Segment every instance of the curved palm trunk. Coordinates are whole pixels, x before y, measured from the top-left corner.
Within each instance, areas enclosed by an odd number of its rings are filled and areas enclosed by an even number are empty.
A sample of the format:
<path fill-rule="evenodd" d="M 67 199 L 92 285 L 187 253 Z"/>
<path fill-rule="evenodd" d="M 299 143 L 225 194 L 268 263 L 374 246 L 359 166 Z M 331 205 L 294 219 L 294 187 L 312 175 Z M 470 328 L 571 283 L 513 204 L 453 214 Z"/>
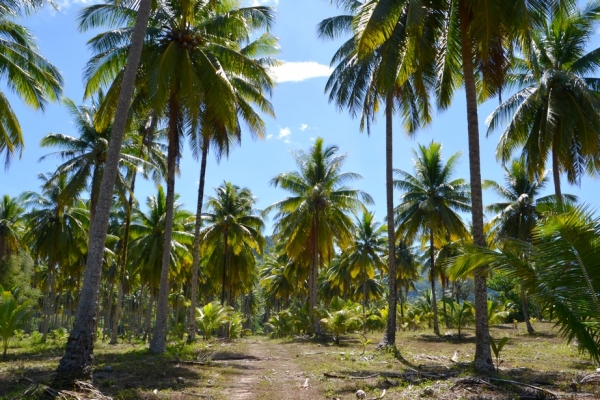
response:
<path fill-rule="evenodd" d="M 473 241 L 478 246 L 485 246 L 485 240 L 483 228 L 483 213 L 479 137 L 477 103 L 472 50 L 472 41 L 469 35 L 469 10 L 465 0 L 459 0 L 459 8 L 461 47 L 467 110 L 470 179 L 472 202 Z M 491 354 L 487 313 L 487 286 L 485 273 L 480 269 L 475 272 L 475 298 L 476 342 L 474 365 L 477 371 L 484 374 L 493 374 L 494 370 Z"/>
<path fill-rule="evenodd" d="M 377 347 L 391 346 L 395 346 L 396 320 L 396 306 L 397 298 L 396 275 L 395 250 L 395 235 L 393 209 L 393 138 L 392 134 L 393 96 L 391 92 L 386 97 L 386 182 L 387 219 L 388 243 L 389 294 L 388 303 L 389 306 L 386 330 L 384 336 Z"/>
<path fill-rule="evenodd" d="M 42 338 L 42 342 L 46 342 L 47 335 L 49 330 L 51 315 L 52 317 L 53 306 L 55 299 L 55 279 L 54 268 L 49 268 L 47 279 L 47 295 L 44 300 L 44 305 L 43 320 L 41 328 Z"/>
<path fill-rule="evenodd" d="M 166 206 L 165 225 L 163 245 L 161 265 L 161 271 L 156 318 L 153 334 L 149 348 L 152 353 L 162 353 L 166 351 L 167 320 L 168 314 L 169 277 L 170 257 L 170 253 L 172 234 L 175 187 L 175 181 L 176 163 L 179 151 L 178 138 L 178 108 L 177 101 L 173 93 L 169 101 L 169 137 L 167 161 L 167 185 Z"/>
<path fill-rule="evenodd" d="M 433 229 L 430 228 L 430 279 L 432 294 L 432 300 L 433 322 L 433 330 L 436 335 L 440 335 L 438 319 L 437 300 L 436 296 L 435 281 L 435 271 L 434 242 L 434 238 Z"/>
<path fill-rule="evenodd" d="M 93 355 L 98 298 L 101 280 L 102 263 L 114 186 L 118 170 L 118 166 L 122 141 L 129 111 L 129 107 L 134 90 L 135 80 L 143 46 L 145 33 L 151 9 L 151 0 L 141 0 L 132 38 L 111 136 L 103 178 L 94 223 L 94 228 L 90 233 L 90 237 L 87 261 L 84 277 L 84 281 L 76 314 L 74 326 L 68 338 L 65 355 L 61 359 L 55 375 L 54 386 L 71 386 L 76 379 L 92 380 Z"/>
<path fill-rule="evenodd" d="M 197 295 L 198 281 L 199 253 L 201 219 L 205 181 L 207 157 L 209 148 L 209 142 L 207 137 L 204 137 L 202 145 L 201 164 L 196 217 L 193 250 L 192 280 L 191 293 L 191 302 L 189 314 L 188 341 L 192 341 L 195 339 L 196 329 L 196 319 Z"/>

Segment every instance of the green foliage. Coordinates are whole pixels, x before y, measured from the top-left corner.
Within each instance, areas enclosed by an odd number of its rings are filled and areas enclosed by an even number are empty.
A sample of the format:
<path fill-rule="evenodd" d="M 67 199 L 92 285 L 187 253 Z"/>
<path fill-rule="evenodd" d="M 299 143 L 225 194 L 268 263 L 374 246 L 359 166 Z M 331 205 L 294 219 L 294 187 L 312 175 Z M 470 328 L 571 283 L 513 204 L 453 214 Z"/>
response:
<path fill-rule="evenodd" d="M 340 335 L 344 334 L 349 330 L 359 328 L 361 324 L 360 306 L 356 309 L 352 303 L 346 303 L 338 297 L 335 297 L 332 301 L 331 311 L 327 310 L 323 310 L 325 317 L 320 320 L 320 321 L 324 328 L 332 332 L 335 338 L 336 344 L 339 344 Z"/>
<path fill-rule="evenodd" d="M 508 341 L 509 338 L 505 336 L 497 342 L 490 335 L 490 342 L 491 348 L 496 358 L 496 371 L 498 374 L 499 364 L 500 366 L 500 361 L 499 359 L 501 351 Z"/>
<path fill-rule="evenodd" d="M 366 350 L 366 346 L 371 343 L 372 343 L 372 340 L 368 339 L 367 339 L 365 335 L 361 333 L 357 334 L 357 338 L 358 338 L 363 348 L 361 354 L 364 354 Z"/>
<path fill-rule="evenodd" d="M 283 310 L 274 315 L 270 317 L 269 322 L 264 324 L 271 329 L 271 336 L 277 338 L 284 337 L 290 335 L 293 331 L 294 327 L 292 313 L 288 310 Z"/>
<path fill-rule="evenodd" d="M 205 340 L 209 340 L 214 330 L 230 321 L 231 307 L 221 305 L 221 303 L 217 301 L 212 302 L 207 304 L 204 307 L 196 309 L 196 320 L 200 328 L 203 332 L 203 336 Z"/>
<path fill-rule="evenodd" d="M 229 339 L 241 338 L 245 335 L 250 335 L 251 331 L 243 328 L 243 324 L 245 320 L 244 316 L 240 311 L 236 311 L 231 313 L 229 323 Z"/>
<path fill-rule="evenodd" d="M 442 301 L 446 303 L 449 307 L 446 307 L 446 312 L 443 317 L 449 322 L 450 326 L 455 327 L 458 331 L 458 337 L 461 338 L 462 327 L 463 328 L 474 322 L 475 317 L 474 312 L 474 306 L 469 302 L 465 301 L 461 304 L 455 302 L 449 298 L 443 298 Z"/>
<path fill-rule="evenodd" d="M 506 310 L 505 305 L 499 301 L 487 300 L 487 305 L 488 323 L 490 327 L 497 324 L 504 323 L 507 319 L 511 311 Z"/>
<path fill-rule="evenodd" d="M 10 291 L 6 291 L 0 286 L 0 339 L 3 343 L 3 356 L 6 356 L 10 340 L 15 336 L 15 331 L 22 328 L 26 323 L 32 314 L 29 309 L 30 305 L 27 301 L 20 304 L 15 300 L 15 296 Z"/>

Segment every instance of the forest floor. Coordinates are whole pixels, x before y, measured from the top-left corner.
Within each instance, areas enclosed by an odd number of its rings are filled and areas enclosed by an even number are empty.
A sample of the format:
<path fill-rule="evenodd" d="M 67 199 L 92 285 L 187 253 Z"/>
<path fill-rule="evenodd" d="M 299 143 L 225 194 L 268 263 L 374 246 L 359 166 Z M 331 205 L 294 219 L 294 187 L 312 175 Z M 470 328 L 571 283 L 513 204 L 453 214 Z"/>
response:
<path fill-rule="evenodd" d="M 505 336 L 510 338 L 500 354 L 501 363 L 497 376 L 480 378 L 473 372 L 474 332 L 467 328 L 460 339 L 453 330 L 442 329 L 442 336 L 434 336 L 430 330 L 399 332 L 397 337 L 398 353 L 375 350 L 382 333 L 367 334 L 371 341 L 364 350 L 357 334 L 344 335 L 339 346 L 332 341 L 320 341 L 304 338 L 271 339 L 265 336 L 252 336 L 233 341 L 198 341 L 191 345 L 173 342 L 165 355 L 152 355 L 142 343 L 126 343 L 115 346 L 99 341 L 95 353 L 94 386 L 106 396 L 115 399 L 174 399 L 178 400 L 201 399 L 229 400 L 244 399 L 274 400 L 335 399 L 356 399 L 357 390 L 364 390 L 367 399 L 532 399 L 539 398 L 600 399 L 600 374 L 595 378 L 596 365 L 588 359 L 579 355 L 575 344 L 568 344 L 551 324 L 538 322 L 535 326 L 536 334 L 527 336 L 524 326 L 500 325 L 491 329 L 492 336 L 497 340 Z M 0 399 L 30 399 L 32 395 L 22 394 L 36 382 L 49 383 L 64 348 L 64 339 L 44 344 L 30 344 L 24 339 L 11 345 L 8 356 L 0 362 Z M 580 383 L 585 376 L 596 383 Z"/>

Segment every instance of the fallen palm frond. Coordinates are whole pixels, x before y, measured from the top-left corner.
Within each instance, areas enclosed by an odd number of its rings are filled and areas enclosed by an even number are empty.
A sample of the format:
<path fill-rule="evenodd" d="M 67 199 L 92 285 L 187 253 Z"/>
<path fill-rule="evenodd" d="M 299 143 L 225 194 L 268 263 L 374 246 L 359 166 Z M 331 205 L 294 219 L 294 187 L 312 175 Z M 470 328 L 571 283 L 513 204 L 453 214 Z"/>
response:
<path fill-rule="evenodd" d="M 112 398 L 104 395 L 89 382 L 81 381 L 75 381 L 74 385 L 76 390 L 59 390 L 37 382 L 25 377 L 21 377 L 20 379 L 32 383 L 18 395 L 12 398 L 11 400 L 29 400 L 33 398 L 45 396 L 50 396 L 51 398 L 63 400 L 112 400 Z"/>

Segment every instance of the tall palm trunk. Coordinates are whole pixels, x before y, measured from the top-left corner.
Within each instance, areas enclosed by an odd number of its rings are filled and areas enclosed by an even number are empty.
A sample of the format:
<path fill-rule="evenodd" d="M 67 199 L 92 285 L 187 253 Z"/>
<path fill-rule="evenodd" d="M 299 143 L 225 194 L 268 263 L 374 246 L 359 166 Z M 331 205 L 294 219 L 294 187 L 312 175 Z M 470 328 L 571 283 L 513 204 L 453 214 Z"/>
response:
<path fill-rule="evenodd" d="M 229 251 L 228 234 L 227 230 L 224 234 L 224 241 L 225 239 L 224 248 L 223 268 L 222 275 L 222 279 L 221 300 L 221 304 L 225 306 L 226 296 L 226 280 L 228 264 L 227 263 L 227 255 Z"/>
<path fill-rule="evenodd" d="M 42 340 L 45 344 L 49 329 L 51 316 L 52 314 L 55 295 L 55 280 L 54 267 L 48 267 L 47 286 L 47 296 L 45 296 L 44 302 L 43 319 L 41 329 L 42 336 Z"/>
<path fill-rule="evenodd" d="M 148 0 L 141 0 L 131 40 L 131 44 L 125 69 L 108 151 L 95 218 L 93 223 L 94 229 L 90 231 L 90 237 L 86 269 L 84 275 L 84 280 L 75 319 L 74 327 L 69 336 L 65 353 L 60 362 L 55 375 L 54 386 L 71 386 L 76 379 L 92 380 L 94 342 L 95 338 L 95 322 L 97 318 L 97 305 L 101 280 L 102 264 L 114 185 L 117 173 L 122 141 L 128 116 L 130 103 L 133 96 L 136 75 L 143 46 L 145 33 L 148 23 L 152 2 Z"/>
<path fill-rule="evenodd" d="M 481 174 L 477 102 L 472 49 L 472 39 L 469 33 L 469 5 L 466 4 L 466 0 L 459 0 L 459 8 L 461 47 L 467 111 L 470 179 L 472 202 L 472 218 L 474 243 L 479 246 L 485 246 L 485 240 L 483 228 L 483 212 Z M 485 272 L 480 269 L 475 272 L 475 297 L 476 343 L 474 364 L 477 371 L 484 374 L 492 374 L 494 370 L 491 353 L 487 312 L 487 288 Z"/>
<path fill-rule="evenodd" d="M 136 175 L 134 172 L 131 183 L 131 192 L 128 201 L 126 211 L 122 253 L 120 264 L 119 276 L 118 283 L 117 300 L 112 327 L 110 344 L 117 344 L 118 329 L 118 325 L 121 314 L 123 295 L 123 284 L 128 256 L 129 235 L 130 235 L 131 218 L 133 203 L 133 195 L 135 187 Z"/>
<path fill-rule="evenodd" d="M 388 241 L 389 296 L 388 301 L 389 306 L 386 330 L 384 335 L 378 347 L 389 346 L 395 346 L 396 322 L 396 306 L 397 298 L 396 275 L 395 244 L 395 232 L 393 210 L 393 134 L 393 126 L 392 122 L 393 110 L 393 93 L 391 92 L 386 95 L 386 108 L 385 112 L 386 120 L 386 198 Z"/>
<path fill-rule="evenodd" d="M 167 165 L 167 185 L 165 227 L 162 254 L 161 271 L 156 318 L 153 334 L 149 348 L 152 353 L 162 353 L 166 351 L 167 320 L 168 312 L 169 280 L 170 254 L 172 234 L 174 204 L 176 163 L 179 153 L 179 147 L 178 143 L 179 137 L 178 117 L 179 113 L 177 101 L 175 94 L 172 94 L 169 103 L 169 131 Z"/>
<path fill-rule="evenodd" d="M 194 341 L 197 327 L 196 322 L 197 292 L 198 284 L 199 253 L 201 218 L 203 203 L 206 169 L 207 158 L 209 147 L 209 142 L 208 137 L 203 137 L 201 160 L 200 178 L 199 182 L 195 230 L 193 249 L 192 281 L 191 290 L 191 302 L 189 314 L 188 341 Z"/>
<path fill-rule="evenodd" d="M 433 230 L 430 226 L 430 279 L 432 294 L 432 300 L 433 322 L 433 330 L 436 335 L 440 335 L 438 319 L 437 301 L 435 285 L 435 268 L 434 239 L 434 235 Z"/>
<path fill-rule="evenodd" d="M 314 311 L 318 301 L 317 292 L 318 265 L 319 255 L 318 245 L 319 241 L 318 233 L 319 219 L 319 210 L 316 210 L 312 221 L 311 244 L 311 250 L 310 257 L 311 255 L 309 274 L 309 315 L 313 325 L 313 333 L 319 334 L 321 330 L 320 329 L 319 319 Z"/>
<path fill-rule="evenodd" d="M 560 169 L 558 157 L 558 148 L 559 144 L 557 135 L 553 136 L 552 151 L 552 170 L 555 193 L 560 211 L 562 211 L 563 201 L 560 179 Z"/>
<path fill-rule="evenodd" d="M 366 316 L 367 296 L 367 284 L 366 286 L 367 279 L 367 275 L 366 272 L 363 276 L 362 293 L 363 298 L 362 305 L 362 309 L 363 329 L 363 333 L 366 333 Z"/>

